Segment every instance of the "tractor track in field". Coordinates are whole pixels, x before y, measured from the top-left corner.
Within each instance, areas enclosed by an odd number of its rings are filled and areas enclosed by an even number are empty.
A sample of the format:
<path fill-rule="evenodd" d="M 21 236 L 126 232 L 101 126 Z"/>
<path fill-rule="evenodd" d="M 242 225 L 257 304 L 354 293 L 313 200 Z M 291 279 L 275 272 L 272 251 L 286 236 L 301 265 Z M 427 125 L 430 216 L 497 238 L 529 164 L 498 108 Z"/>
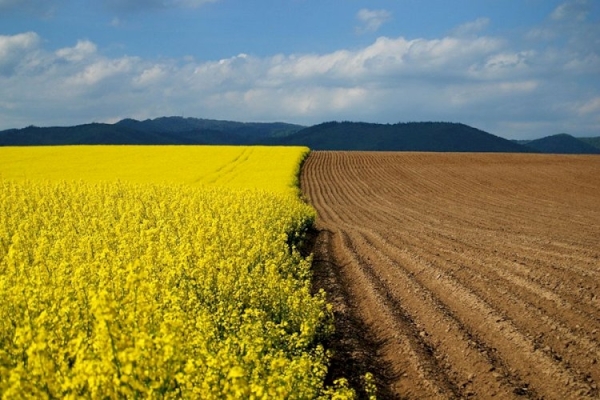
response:
<path fill-rule="evenodd" d="M 334 351 L 329 379 L 345 376 L 360 392 L 362 376 L 368 371 L 374 373 L 380 398 L 403 399 L 506 398 L 548 399 L 600 398 L 600 156 L 585 156 L 449 153 L 321 152 L 312 152 L 302 168 L 301 185 L 304 195 L 319 212 L 312 244 L 315 291 L 324 287 L 334 308 L 336 332 L 326 344 Z"/>

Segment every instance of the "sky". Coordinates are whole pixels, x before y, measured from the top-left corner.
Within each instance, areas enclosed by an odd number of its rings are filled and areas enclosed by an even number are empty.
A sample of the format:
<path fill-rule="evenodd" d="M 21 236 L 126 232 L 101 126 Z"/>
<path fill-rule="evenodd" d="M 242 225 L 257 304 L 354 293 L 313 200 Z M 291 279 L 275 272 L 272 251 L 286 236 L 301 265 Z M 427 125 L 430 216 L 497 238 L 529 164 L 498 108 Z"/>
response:
<path fill-rule="evenodd" d="M 381 123 L 421 121 L 461 122 L 508 139 L 531 139 L 564 132 L 577 136 L 600 136 L 600 0 L 164 0 L 0 0 L 0 130 L 30 126 L 66 126 L 94 122 L 114 123 L 124 118 L 145 119 L 166 116 L 177 116 L 255 122 L 285 122 L 310 125 L 328 121 L 359 121 Z"/>

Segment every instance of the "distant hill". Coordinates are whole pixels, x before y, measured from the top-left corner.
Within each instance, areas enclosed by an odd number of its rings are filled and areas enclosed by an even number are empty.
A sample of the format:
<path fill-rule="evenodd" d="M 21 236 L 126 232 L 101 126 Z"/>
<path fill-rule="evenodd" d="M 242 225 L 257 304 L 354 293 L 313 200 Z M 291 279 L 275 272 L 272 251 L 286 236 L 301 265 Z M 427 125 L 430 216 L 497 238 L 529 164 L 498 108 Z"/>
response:
<path fill-rule="evenodd" d="M 124 119 L 114 124 L 93 123 L 67 127 L 30 127 L 0 131 L 0 146 L 63 145 L 97 144 L 114 145 L 162 145 L 166 144 L 187 145 L 303 145 L 315 150 L 404 151 L 459 152 L 527 152 L 585 154 L 600 154 L 600 138 L 575 138 L 564 133 L 536 140 L 510 141 L 461 123 L 433 122 L 417 122 L 390 124 L 380 124 L 360 122 L 328 122 L 308 127 L 280 122 L 272 123 L 246 123 L 232 121 L 177 117 L 162 117 L 146 120 Z"/>
<path fill-rule="evenodd" d="M 143 140 L 149 140 L 146 136 L 134 130 L 128 129 L 118 129 L 112 125 L 94 123 L 70 127 L 46 127 L 44 128 L 32 126 L 25 128 L 8 130 L 0 132 L 0 145 L 46 145 L 69 144 L 89 144 L 98 142 L 102 143 L 119 144 L 138 143 Z M 161 141 L 159 137 L 151 137 L 155 141 Z"/>
<path fill-rule="evenodd" d="M 160 117 L 160 118 L 138 121 L 131 119 L 125 119 L 115 124 L 119 126 L 124 126 L 144 132 L 163 133 L 169 133 L 174 134 L 186 132 L 194 132 L 209 131 L 227 133 L 236 137 L 252 141 L 258 140 L 271 137 L 282 137 L 296 132 L 304 128 L 304 126 L 278 122 L 274 123 L 249 123 L 221 120 L 175 117 Z"/>
<path fill-rule="evenodd" d="M 379 124 L 356 122 L 328 122 L 303 129 L 286 137 L 268 141 L 272 143 L 291 145 L 304 145 L 316 150 L 362 150 L 385 151 L 423 151 L 446 152 L 535 152 L 535 150 L 460 123 L 430 122 L 421 122 L 390 124 Z"/>
<path fill-rule="evenodd" d="M 579 137 L 581 138 L 577 138 L 582 141 L 599 149 L 600 149 L 600 137 Z"/>
<path fill-rule="evenodd" d="M 585 141 L 564 133 L 529 141 L 521 142 L 526 146 L 543 153 L 570 154 L 600 154 L 600 148 L 594 146 Z M 592 139 L 600 139 L 600 138 L 589 138 Z"/>
<path fill-rule="evenodd" d="M 0 131 L 0 146 L 55 145 L 82 144 L 235 144 L 253 144 L 272 137 L 283 137 L 304 128 L 303 126 L 283 123 L 248 123 L 191 118 L 173 117 L 162 117 L 156 119 L 140 121 L 132 119 L 125 119 L 114 124 L 93 123 L 68 127 L 38 127 L 32 126 L 21 129 L 13 129 Z"/>

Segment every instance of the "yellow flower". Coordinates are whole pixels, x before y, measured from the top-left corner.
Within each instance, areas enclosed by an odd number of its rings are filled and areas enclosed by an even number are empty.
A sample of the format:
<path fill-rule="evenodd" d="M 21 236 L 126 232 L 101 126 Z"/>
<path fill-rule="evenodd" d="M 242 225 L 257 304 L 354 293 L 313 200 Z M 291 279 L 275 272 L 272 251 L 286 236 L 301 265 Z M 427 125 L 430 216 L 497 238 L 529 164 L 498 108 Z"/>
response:
<path fill-rule="evenodd" d="M 327 357 L 321 348 L 312 343 L 332 326 L 323 293 L 313 296 L 310 291 L 310 261 L 301 257 L 295 246 L 315 218 L 315 211 L 300 200 L 294 187 L 299 165 L 308 149 L 252 148 L 197 149 L 76 147 L 70 148 L 1 150 L 3 161 L 0 172 L 6 179 L 9 166 L 32 157 L 30 175 L 35 180 L 0 179 L 0 308 L 0 391 L 3 399 L 32 398 L 284 398 L 315 398 L 349 393 L 347 387 L 324 388 Z M 163 152 L 173 167 L 151 179 L 152 167 L 141 162 L 152 154 L 154 164 Z M 118 157 L 127 161 L 119 172 L 98 167 L 98 157 Z M 213 164 L 205 173 L 189 167 L 195 165 L 189 157 L 209 154 Z M 76 169 L 62 168 L 63 180 L 56 180 L 60 164 L 47 164 L 52 154 L 60 154 L 62 163 L 76 159 Z M 176 180 L 168 175 L 185 163 Z"/>

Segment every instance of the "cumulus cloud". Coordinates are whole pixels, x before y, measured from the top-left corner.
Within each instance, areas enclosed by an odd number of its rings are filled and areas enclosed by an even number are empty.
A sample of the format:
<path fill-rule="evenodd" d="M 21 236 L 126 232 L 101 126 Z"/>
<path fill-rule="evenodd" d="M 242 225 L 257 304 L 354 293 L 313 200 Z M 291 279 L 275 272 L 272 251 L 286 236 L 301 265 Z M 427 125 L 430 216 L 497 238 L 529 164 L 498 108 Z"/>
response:
<path fill-rule="evenodd" d="M 570 40 L 570 44 L 580 47 L 583 45 L 598 48 L 600 45 L 600 27 L 597 22 L 591 22 L 587 20 L 591 10 L 591 3 L 587 0 L 569 0 L 558 5 L 550 14 L 544 23 L 530 29 L 524 38 L 534 41 L 540 41 L 551 42 L 565 39 Z"/>
<path fill-rule="evenodd" d="M 131 71 L 136 60 L 128 57 L 112 60 L 108 59 L 101 59 L 89 64 L 85 68 L 74 75 L 67 78 L 64 82 L 68 85 L 76 87 L 87 87 L 96 85 L 101 82 L 106 80 L 111 77 L 118 76 L 124 76 Z"/>
<path fill-rule="evenodd" d="M 378 10 L 360 9 L 356 16 L 361 24 L 356 29 L 357 33 L 369 33 L 376 32 L 382 25 L 390 20 L 392 16 L 390 12 L 382 9 Z"/>
<path fill-rule="evenodd" d="M 168 70 L 165 66 L 159 65 L 151 65 L 141 71 L 137 76 L 133 77 L 132 82 L 134 86 L 139 88 L 148 87 L 154 85 L 159 84 L 162 79 L 166 78 Z"/>
<path fill-rule="evenodd" d="M 544 23 L 530 30 L 525 37 L 534 46 L 552 48 L 555 54 L 553 58 L 547 57 L 546 61 L 553 64 L 555 59 L 568 58 L 566 68 L 574 72 L 587 73 L 600 70 L 600 23 L 587 19 L 592 6 L 588 0 L 571 0 L 558 5 Z"/>
<path fill-rule="evenodd" d="M 472 21 L 468 22 L 461 25 L 456 28 L 452 31 L 452 36 L 463 36 L 474 35 L 478 34 L 482 31 L 488 26 L 490 22 L 489 18 L 482 17 Z"/>
<path fill-rule="evenodd" d="M 567 20 L 570 21 L 584 21 L 587 17 L 591 6 L 589 0 L 571 0 L 561 4 L 555 8 L 551 15 L 552 20 L 563 21 Z"/>
<path fill-rule="evenodd" d="M 57 56 L 71 62 L 81 61 L 96 53 L 97 48 L 95 44 L 90 41 L 86 40 L 81 40 L 77 42 L 76 46 L 68 48 L 63 48 L 56 51 Z"/>
<path fill-rule="evenodd" d="M 40 40 L 39 36 L 33 32 L 28 32 L 11 36 L 0 35 L 0 75 L 11 75 L 19 65 L 23 65 L 27 63 L 33 55 L 39 44 Z"/>
<path fill-rule="evenodd" d="M 42 38 L 32 32 L 0 37 L 0 113 L 1 129 L 30 125 L 72 124 L 94 121 L 115 121 L 126 116 L 141 119 L 173 114 L 252 121 L 283 120 L 296 123 L 311 124 L 333 119 L 390 122 L 413 120 L 444 120 L 464 122 L 506 137 L 532 137 L 564 131 L 576 134 L 597 134 L 599 128 L 598 113 L 600 57 L 597 50 L 588 48 L 584 51 L 556 47 L 522 48 L 503 38 L 477 34 L 489 23 L 482 19 L 456 29 L 467 34 L 446 36 L 434 39 L 395 37 L 380 37 L 364 47 L 321 54 L 282 54 L 264 57 L 242 54 L 214 61 L 196 61 L 192 58 L 151 60 L 137 57 L 108 57 L 90 40 L 80 40 L 72 46 L 52 51 L 44 49 Z"/>
<path fill-rule="evenodd" d="M 578 111 L 581 115 L 592 114 L 597 115 L 599 120 L 600 118 L 600 96 L 598 96 L 586 102 L 582 105 L 578 107 Z"/>

